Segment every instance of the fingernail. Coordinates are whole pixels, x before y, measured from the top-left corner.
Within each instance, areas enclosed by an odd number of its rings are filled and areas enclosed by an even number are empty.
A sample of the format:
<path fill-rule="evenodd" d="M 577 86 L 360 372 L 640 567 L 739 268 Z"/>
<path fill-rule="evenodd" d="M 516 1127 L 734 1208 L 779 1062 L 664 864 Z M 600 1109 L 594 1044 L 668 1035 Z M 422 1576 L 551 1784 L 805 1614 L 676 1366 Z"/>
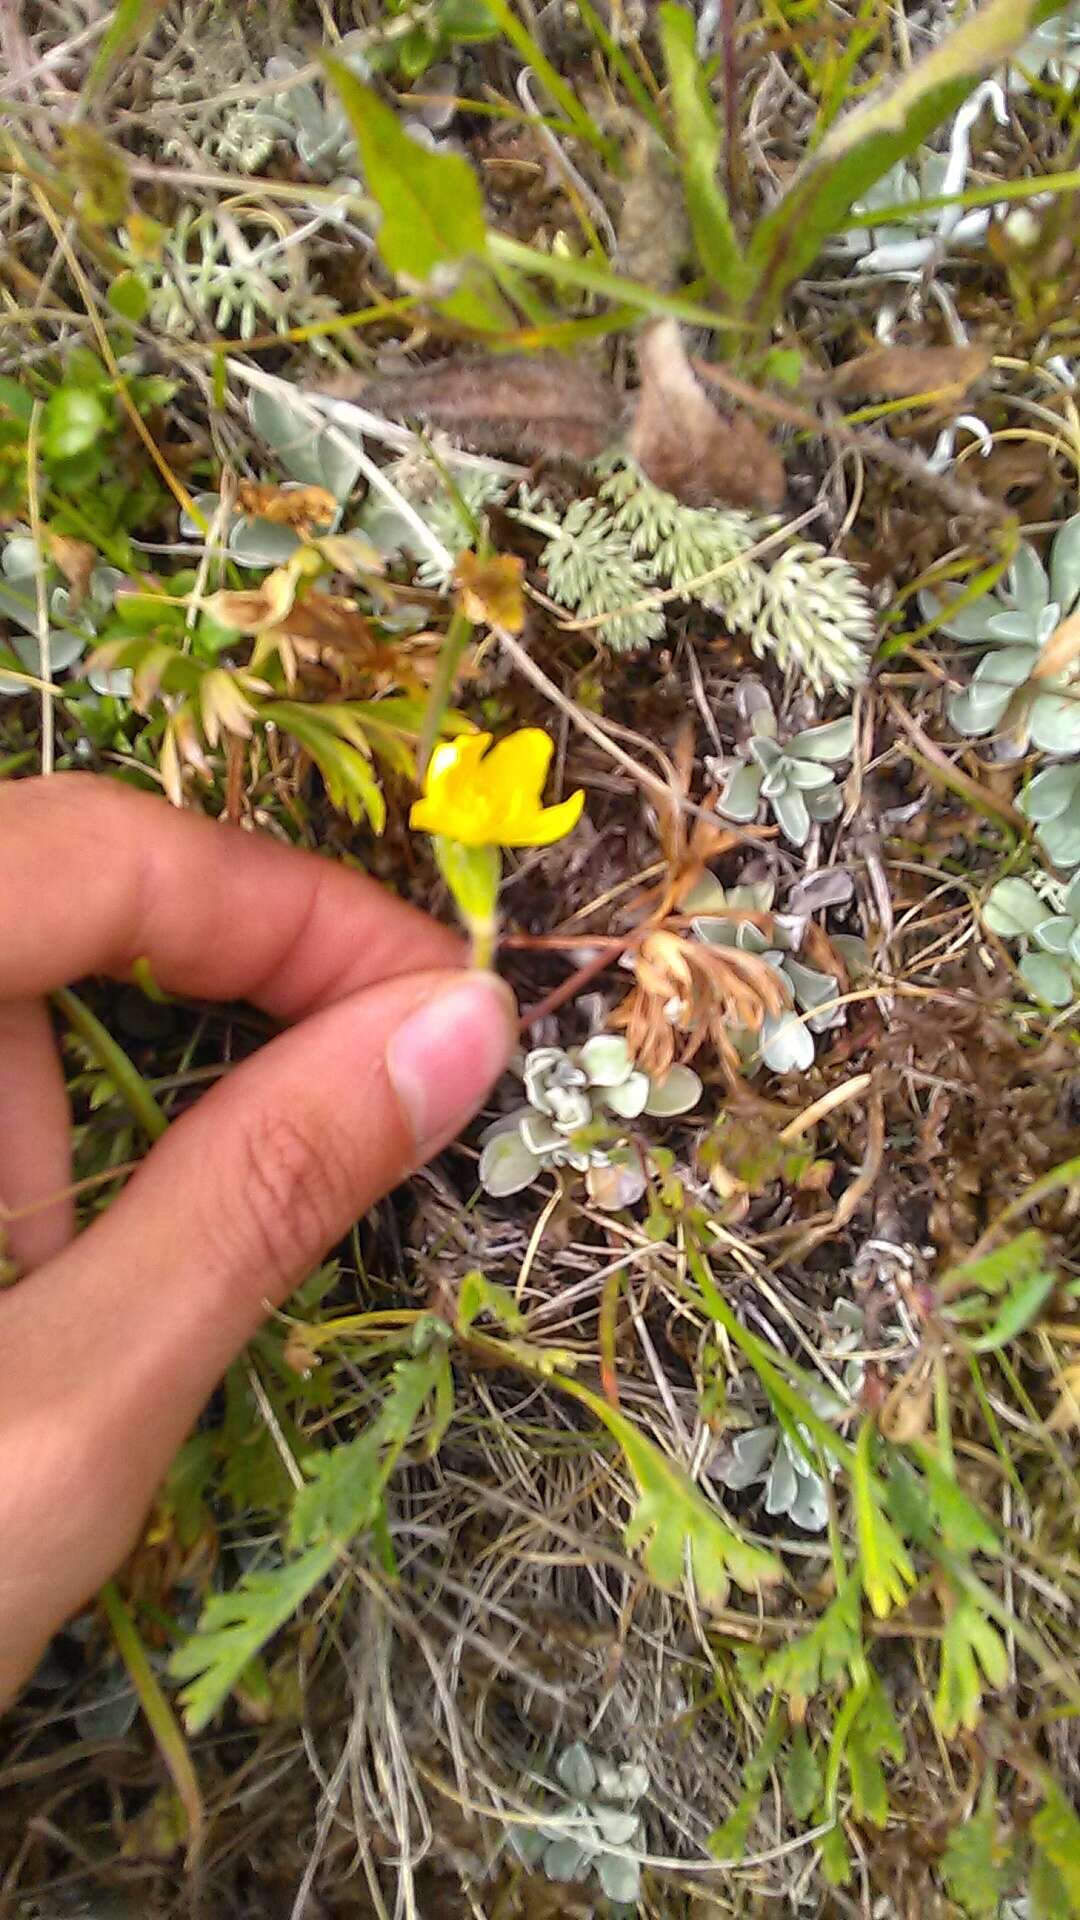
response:
<path fill-rule="evenodd" d="M 510 988 L 495 974 L 479 972 L 460 978 L 414 1012 L 392 1035 L 385 1052 L 389 1077 L 418 1148 L 449 1134 L 475 1111 L 507 1063 L 516 1035 L 516 1004 Z"/>

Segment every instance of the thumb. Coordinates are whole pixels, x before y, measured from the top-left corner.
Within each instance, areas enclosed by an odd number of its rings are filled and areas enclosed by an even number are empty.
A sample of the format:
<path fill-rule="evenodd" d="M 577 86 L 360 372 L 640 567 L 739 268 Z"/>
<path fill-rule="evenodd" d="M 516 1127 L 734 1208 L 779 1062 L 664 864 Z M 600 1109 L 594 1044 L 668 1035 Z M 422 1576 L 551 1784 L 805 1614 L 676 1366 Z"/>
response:
<path fill-rule="evenodd" d="M 5 1462 L 4 1524 L 6 1575 L 24 1567 L 23 1618 L 38 1615 L 41 1640 L 106 1577 L 131 1544 L 156 1485 L 222 1372 L 273 1303 L 280 1302 L 374 1201 L 453 1137 L 478 1106 L 506 1062 L 516 1037 L 512 994 L 494 975 L 458 973 L 401 976 L 346 997 L 273 1040 L 175 1123 L 113 1207 L 57 1257 L 33 1273 L 2 1302 L 5 1359 L 0 1360 L 0 1446 Z"/>

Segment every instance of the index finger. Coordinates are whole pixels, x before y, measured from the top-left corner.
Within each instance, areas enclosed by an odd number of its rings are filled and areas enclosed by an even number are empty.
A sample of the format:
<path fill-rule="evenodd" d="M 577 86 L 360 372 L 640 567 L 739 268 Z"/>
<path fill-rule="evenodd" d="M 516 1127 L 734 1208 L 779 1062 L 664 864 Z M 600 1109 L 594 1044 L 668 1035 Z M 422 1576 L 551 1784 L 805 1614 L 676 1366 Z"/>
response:
<path fill-rule="evenodd" d="M 96 971 L 124 979 L 143 956 L 161 988 L 203 999 L 245 998 L 284 1022 L 292 1022 L 382 978 L 461 964 L 462 946 L 451 932 L 363 876 L 265 837 L 175 809 L 164 801 L 90 774 L 61 774 L 0 785 L 0 1000 L 27 998 Z"/>

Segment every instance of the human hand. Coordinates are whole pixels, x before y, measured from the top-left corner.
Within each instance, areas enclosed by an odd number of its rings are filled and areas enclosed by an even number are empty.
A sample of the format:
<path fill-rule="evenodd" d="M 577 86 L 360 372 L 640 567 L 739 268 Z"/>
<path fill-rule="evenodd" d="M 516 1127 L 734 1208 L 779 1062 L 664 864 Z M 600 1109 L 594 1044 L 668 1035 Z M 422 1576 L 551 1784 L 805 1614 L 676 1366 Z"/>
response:
<path fill-rule="evenodd" d="M 515 1034 L 511 994 L 494 976 L 461 972 L 462 949 L 452 933 L 338 865 L 188 814 L 103 779 L 65 775 L 0 785 L 0 1225 L 7 1217 L 7 1250 L 29 1275 L 0 1297 L 0 1706 L 28 1676 L 51 1634 L 99 1587 L 133 1545 L 155 1488 L 225 1367 L 261 1323 L 366 1208 L 456 1135 L 506 1063 Z M 43 994 L 90 972 L 125 978 L 142 956 L 162 989 L 203 999 L 248 998 L 289 1029 L 220 1082 L 173 1125 L 110 1208 L 76 1238 L 70 1186 L 70 1116 Z"/>

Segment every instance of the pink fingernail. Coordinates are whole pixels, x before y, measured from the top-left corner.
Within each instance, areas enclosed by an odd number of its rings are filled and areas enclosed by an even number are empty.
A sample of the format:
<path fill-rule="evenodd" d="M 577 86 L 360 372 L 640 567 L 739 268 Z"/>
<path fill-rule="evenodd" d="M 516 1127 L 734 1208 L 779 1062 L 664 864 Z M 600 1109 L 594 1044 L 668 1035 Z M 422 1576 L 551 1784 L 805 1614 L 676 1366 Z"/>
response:
<path fill-rule="evenodd" d="M 516 1037 L 516 1004 L 510 988 L 495 974 L 479 972 L 461 977 L 415 1011 L 391 1036 L 386 1051 L 387 1071 L 418 1149 L 449 1135 L 475 1111 L 507 1063 Z"/>

